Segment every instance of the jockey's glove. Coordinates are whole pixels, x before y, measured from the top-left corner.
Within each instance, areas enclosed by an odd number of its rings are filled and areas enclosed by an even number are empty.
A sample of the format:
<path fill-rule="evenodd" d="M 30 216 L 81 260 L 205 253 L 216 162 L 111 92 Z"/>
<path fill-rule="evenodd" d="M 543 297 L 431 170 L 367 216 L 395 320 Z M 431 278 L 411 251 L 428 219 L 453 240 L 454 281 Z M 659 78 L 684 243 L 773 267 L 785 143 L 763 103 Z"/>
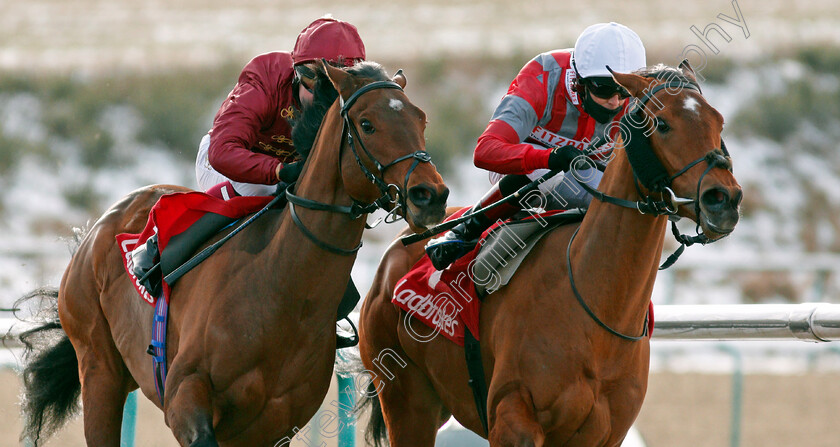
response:
<path fill-rule="evenodd" d="M 298 178 L 301 172 L 304 162 L 305 161 L 298 161 L 290 163 L 284 163 L 280 169 L 278 175 L 279 179 L 284 182 L 290 184 L 295 182 Z"/>
<path fill-rule="evenodd" d="M 551 150 L 548 161 L 548 169 L 558 171 L 568 171 L 573 160 L 578 156 L 582 154 L 582 152 L 572 145 L 566 145 L 568 146 L 557 147 Z"/>

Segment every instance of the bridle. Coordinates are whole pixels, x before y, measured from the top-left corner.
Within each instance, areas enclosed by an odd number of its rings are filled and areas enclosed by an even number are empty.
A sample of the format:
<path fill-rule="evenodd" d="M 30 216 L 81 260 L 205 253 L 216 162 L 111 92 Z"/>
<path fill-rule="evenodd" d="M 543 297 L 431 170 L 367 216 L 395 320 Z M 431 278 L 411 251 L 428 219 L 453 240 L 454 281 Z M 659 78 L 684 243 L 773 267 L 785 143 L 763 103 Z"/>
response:
<path fill-rule="evenodd" d="M 659 84 L 650 89 L 643 97 L 637 99 L 634 109 L 620 119 L 620 128 L 629 130 L 624 146 L 634 175 L 637 191 L 643 199 L 638 201 L 631 201 L 607 195 L 581 181 L 580 185 L 590 194 L 601 201 L 624 207 L 636 209 L 643 214 L 676 216 L 680 206 L 694 204 L 695 215 L 698 221 L 696 229 L 698 235 L 690 236 L 681 234 L 674 223 L 676 219 L 672 219 L 672 231 L 680 246 L 659 269 L 670 268 L 687 246 L 699 243 L 704 245 L 713 241 L 701 232 L 700 225 L 701 213 L 699 197 L 702 181 L 713 168 L 723 168 L 731 171 L 730 155 L 722 138 L 720 148 L 713 148 L 704 155 L 686 165 L 673 174 L 669 174 L 651 147 L 649 138 L 645 134 L 645 129 L 637 123 L 645 123 L 644 108 L 653 96 L 666 88 L 668 93 L 685 89 L 701 93 L 700 88 L 693 84 L 676 80 Z M 697 183 L 695 199 L 683 198 L 677 196 L 671 187 L 673 181 L 703 161 L 707 164 Z M 647 194 L 643 192 L 641 186 L 648 190 Z M 572 170 L 573 175 L 577 176 L 577 172 Z"/>
<path fill-rule="evenodd" d="M 687 89 L 701 93 L 700 88 L 692 84 L 677 80 L 656 85 L 638 99 L 634 109 L 621 118 L 621 127 L 629 130 L 629 137 L 624 145 L 633 173 L 637 191 L 643 200 L 633 201 L 610 196 L 590 186 L 579 178 L 575 169 L 570 169 L 581 187 L 600 201 L 636 210 L 643 214 L 676 216 L 679 206 L 694 204 L 697 221 L 697 236 L 688 236 L 680 233 L 672 219 L 672 231 L 680 246 L 658 269 L 663 270 L 674 264 L 687 246 L 697 243 L 704 245 L 714 241 L 701 232 L 699 223 L 701 218 L 700 201 L 700 187 L 705 176 L 713 169 L 718 167 L 731 170 L 730 156 L 721 138 L 721 148 L 714 148 L 701 157 L 689 163 L 674 174 L 669 174 L 651 147 L 649 139 L 644 133 L 644 129 L 630 120 L 630 116 L 639 119 L 638 123 L 644 123 L 644 107 L 657 92 L 668 88 L 668 93 Z M 571 259 L 571 247 L 580 227 L 571 236 L 566 252 L 567 270 L 572 290 L 577 300 L 586 312 L 598 325 L 619 338 L 630 341 L 637 341 L 647 336 L 649 316 L 646 314 L 642 336 L 632 336 L 624 334 L 613 329 L 597 317 L 581 296 L 574 281 Z M 696 198 L 692 199 L 678 197 L 671 187 L 672 182 L 692 168 L 704 161 L 708 164 L 698 180 Z M 640 184 L 647 190 L 647 195 L 642 190 Z M 653 197 L 654 193 L 659 195 L 658 199 Z"/>
<path fill-rule="evenodd" d="M 323 241 L 306 228 L 295 211 L 295 204 L 312 210 L 329 211 L 347 215 L 353 220 L 380 209 L 387 211 L 384 221 L 389 224 L 403 218 L 398 212 L 403 209 L 403 214 L 410 213 L 405 192 L 411 174 L 420 163 L 431 162 L 431 156 L 425 151 L 418 151 L 399 157 L 384 165 L 369 152 L 348 112 L 359 97 L 370 91 L 378 89 L 397 89 L 402 91 L 402 87 L 394 81 L 375 81 L 361 87 L 345 101 L 339 94 L 340 113 L 343 119 L 342 136 L 340 143 L 338 162 L 339 173 L 341 176 L 342 155 L 346 142 L 365 177 L 379 189 L 381 196 L 369 204 L 359 201 L 351 196 L 352 204 L 347 206 L 328 204 L 303 198 L 292 193 L 291 188 L 286 188 L 286 196 L 289 202 L 289 208 L 292 219 L 305 236 L 321 248 L 332 253 L 346 256 L 353 255 L 361 248 L 362 244 L 350 249 L 341 248 Z M 401 162 L 413 158 L 413 162 L 406 174 L 402 186 L 386 183 L 383 179 L 387 169 Z M 378 171 L 378 175 L 370 171 L 363 161 L 356 146 L 357 140 L 366 158 L 372 162 Z M 378 220 L 373 226 L 378 225 Z"/>

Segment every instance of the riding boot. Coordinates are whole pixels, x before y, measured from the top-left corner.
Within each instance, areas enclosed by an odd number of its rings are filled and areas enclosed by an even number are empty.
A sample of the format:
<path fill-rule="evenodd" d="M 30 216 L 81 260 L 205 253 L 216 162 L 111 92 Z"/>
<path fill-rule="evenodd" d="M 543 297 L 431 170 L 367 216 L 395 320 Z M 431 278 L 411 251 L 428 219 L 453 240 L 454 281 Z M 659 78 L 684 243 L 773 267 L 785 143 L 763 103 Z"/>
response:
<path fill-rule="evenodd" d="M 153 296 L 157 296 L 159 293 L 160 276 L 161 276 L 160 268 L 154 268 L 159 264 L 160 255 L 158 247 L 158 234 L 156 233 L 147 239 L 145 243 L 135 248 L 131 253 L 131 257 L 133 264 L 133 273 Z"/>
<path fill-rule="evenodd" d="M 492 187 L 479 202 L 464 214 L 473 216 L 444 233 L 441 237 L 430 240 L 426 245 L 425 250 L 436 269 L 443 270 L 465 254 L 473 250 L 483 232 L 498 220 L 506 220 L 521 210 L 521 205 L 515 201 L 509 202 L 483 213 L 476 212 L 491 205 L 528 183 L 528 177 L 521 175 L 508 175 Z"/>
<path fill-rule="evenodd" d="M 159 256 L 157 243 L 158 235 L 156 233 L 147 239 L 145 243 L 137 247 L 131 252 L 131 256 L 133 263 L 133 272 L 138 278 L 142 278 L 157 262 Z"/>

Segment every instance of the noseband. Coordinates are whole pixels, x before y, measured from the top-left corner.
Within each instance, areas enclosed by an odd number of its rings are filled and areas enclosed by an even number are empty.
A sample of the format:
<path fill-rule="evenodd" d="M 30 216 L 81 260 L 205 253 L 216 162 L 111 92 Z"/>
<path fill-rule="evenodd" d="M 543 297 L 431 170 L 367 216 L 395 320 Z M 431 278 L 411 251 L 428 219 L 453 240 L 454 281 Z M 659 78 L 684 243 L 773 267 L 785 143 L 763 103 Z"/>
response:
<path fill-rule="evenodd" d="M 383 166 L 366 148 L 353 121 L 349 116 L 348 111 L 361 95 L 375 89 L 403 89 L 400 85 L 391 81 L 375 81 L 360 88 L 345 101 L 339 94 L 340 113 L 343 119 L 342 134 L 339 151 L 338 166 L 340 177 L 345 139 L 350 148 L 359 167 L 366 178 L 376 185 L 382 195 L 372 203 L 366 204 L 350 196 L 353 203 L 349 206 L 345 206 L 322 203 L 300 197 L 293 194 L 290 187 L 285 190 L 289 203 L 290 213 L 294 222 L 303 233 L 319 247 L 332 253 L 347 256 L 355 254 L 361 247 L 362 243 L 351 249 L 340 248 L 322 241 L 306 228 L 295 211 L 294 204 L 310 209 L 335 212 L 348 215 L 352 220 L 380 209 L 389 212 L 384 219 L 388 223 L 400 220 L 399 209 L 405 213 L 409 212 L 405 191 L 411 174 L 420 163 L 431 162 L 431 156 L 425 151 L 418 151 L 399 157 Z M 402 188 L 398 185 L 386 183 L 383 179 L 387 169 L 405 160 L 414 160 L 406 174 Z M 362 160 L 356 147 L 356 140 L 366 156 L 376 167 L 378 175 L 371 172 Z"/>

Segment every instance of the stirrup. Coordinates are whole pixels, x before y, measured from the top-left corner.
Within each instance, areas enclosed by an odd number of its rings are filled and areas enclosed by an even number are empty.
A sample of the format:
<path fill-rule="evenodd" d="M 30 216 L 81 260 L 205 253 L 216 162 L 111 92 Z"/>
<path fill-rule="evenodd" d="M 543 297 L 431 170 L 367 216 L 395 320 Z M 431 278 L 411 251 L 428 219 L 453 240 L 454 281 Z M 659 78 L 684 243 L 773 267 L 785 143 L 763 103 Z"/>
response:
<path fill-rule="evenodd" d="M 341 349 L 353 347 L 358 345 L 359 341 L 359 337 L 357 328 L 349 318 L 345 317 L 344 319 L 349 323 L 353 331 L 353 335 L 351 337 L 347 337 L 336 333 L 336 350 Z"/>

